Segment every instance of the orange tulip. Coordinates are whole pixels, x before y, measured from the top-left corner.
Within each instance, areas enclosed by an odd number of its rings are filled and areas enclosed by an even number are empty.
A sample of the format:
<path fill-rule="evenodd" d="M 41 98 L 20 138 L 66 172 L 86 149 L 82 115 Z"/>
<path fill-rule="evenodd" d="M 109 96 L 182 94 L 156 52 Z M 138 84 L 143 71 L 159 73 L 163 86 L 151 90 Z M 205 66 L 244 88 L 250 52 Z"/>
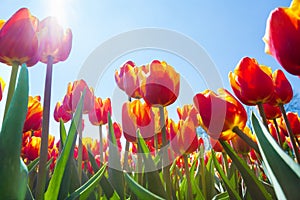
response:
<path fill-rule="evenodd" d="M 127 61 L 120 69 L 120 74 L 117 70 L 115 73 L 115 79 L 117 84 L 120 89 L 124 90 L 126 94 L 130 97 L 138 99 L 142 97 L 140 84 L 143 78 L 143 73 L 146 73 L 146 66 L 136 67 L 135 63 L 131 61 Z"/>
<path fill-rule="evenodd" d="M 29 96 L 28 105 L 28 109 L 26 117 L 23 128 L 23 132 L 27 132 L 27 131 L 31 130 L 35 131 L 41 129 L 42 125 L 42 119 L 43 109 L 40 100 L 40 96 L 34 96 L 36 97 Z"/>
<path fill-rule="evenodd" d="M 38 29 L 39 35 L 38 33 L 40 45 L 39 43 L 40 61 L 47 64 L 49 55 L 53 58 L 53 63 L 56 63 L 60 61 L 63 61 L 67 59 L 70 53 L 72 45 L 72 33 L 70 29 L 67 29 L 64 33 L 63 29 L 58 23 L 57 19 L 53 17 L 48 17 L 46 18 L 40 22 Z"/>
<path fill-rule="evenodd" d="M 277 8 L 270 13 L 269 17 L 267 22 L 265 35 L 263 39 L 265 43 L 265 51 L 276 59 L 286 71 L 294 75 L 300 76 L 300 50 L 299 52 L 300 44 L 300 4 L 299 0 L 293 0 L 289 8 Z"/>
<path fill-rule="evenodd" d="M 170 131 L 171 141 L 170 141 L 172 149 L 178 154 L 180 155 L 185 154 L 189 154 L 197 150 L 198 148 L 198 140 L 196 130 L 193 120 L 189 117 L 184 120 L 179 120 L 178 124 L 175 124 L 172 120 L 170 126 Z"/>
<path fill-rule="evenodd" d="M 284 74 L 281 70 L 275 70 L 272 76 L 274 85 L 274 93 L 272 98 L 270 102 L 271 103 L 275 105 L 284 104 L 289 103 L 293 97 L 293 90 L 291 85 Z"/>
<path fill-rule="evenodd" d="M 141 84 L 143 99 L 149 104 L 155 106 L 167 106 L 175 102 L 179 94 L 180 80 L 180 75 L 174 69 L 174 68 L 163 61 L 154 60 L 150 64 L 146 66 L 148 72 L 143 80 Z"/>
<path fill-rule="evenodd" d="M 84 90 L 86 90 L 86 93 L 84 98 L 83 113 L 86 114 L 93 108 L 94 102 L 94 94 L 93 89 L 88 87 L 87 83 L 83 80 L 82 79 L 80 80 L 74 81 L 73 83 L 69 83 L 68 86 L 67 93 L 64 98 L 63 103 L 66 107 L 68 112 L 70 112 L 74 113 L 76 109 L 80 99 L 81 95 Z"/>
<path fill-rule="evenodd" d="M 233 128 L 237 126 L 239 129 L 243 130 L 245 126 L 247 119 L 247 114 L 244 108 L 241 103 L 230 94 L 227 90 L 223 89 L 218 89 L 219 95 L 215 94 L 212 90 L 206 90 L 203 92 L 195 95 L 193 99 L 195 107 L 196 107 L 200 115 L 201 119 L 201 125 L 204 130 L 212 137 L 216 139 L 229 140 L 235 135 L 232 131 Z"/>
<path fill-rule="evenodd" d="M 5 84 L 4 80 L 0 77 L 0 102 L 2 100 L 4 88 L 5 88 Z"/>
<path fill-rule="evenodd" d="M 13 15 L 11 17 L 6 23 L 0 22 L 0 45 L 1 49 L 0 54 L 0 62 L 4 63 L 11 66 L 15 63 L 20 64 L 25 63 L 29 66 L 33 66 L 38 62 L 39 58 L 38 51 L 38 47 L 39 43 L 37 35 L 38 19 L 31 15 L 30 11 L 26 8 L 21 8 Z"/>
<path fill-rule="evenodd" d="M 189 104 L 185 105 L 181 108 L 178 107 L 177 109 L 177 113 L 179 117 L 179 119 L 184 120 L 188 117 L 191 117 L 192 120 L 195 126 L 195 127 L 199 126 L 199 120 L 200 116 L 197 110 L 193 105 Z"/>
<path fill-rule="evenodd" d="M 35 160 L 40 154 L 40 150 L 41 138 L 36 136 L 31 136 L 25 148 L 23 149 L 24 157 L 31 161 Z"/>
<path fill-rule="evenodd" d="M 92 108 L 89 112 L 89 119 L 92 124 L 97 126 L 106 124 L 108 120 L 108 111 L 111 115 L 112 113 L 111 101 L 110 98 L 104 99 L 103 100 L 99 97 L 95 97 L 94 104 Z"/>
<path fill-rule="evenodd" d="M 264 103 L 266 104 L 263 104 L 264 111 L 266 115 L 266 119 L 270 120 L 275 119 L 281 116 L 281 112 L 278 106 L 274 106 L 268 103 Z"/>
<path fill-rule="evenodd" d="M 133 101 L 124 103 L 122 109 L 122 122 L 123 132 L 126 139 L 131 142 L 136 142 L 136 132 L 139 127 L 140 131 L 140 132 L 144 139 L 147 140 L 151 139 L 155 132 L 155 123 L 153 117 L 153 113 L 149 105 L 145 103 L 141 103 L 138 99 Z"/>
<path fill-rule="evenodd" d="M 254 58 L 244 57 L 238 64 L 234 71 L 229 73 L 229 78 L 231 86 L 235 94 L 241 102 L 247 105 L 255 105 L 259 103 L 263 103 L 267 102 L 271 99 L 274 89 L 270 69 L 260 66 Z"/>

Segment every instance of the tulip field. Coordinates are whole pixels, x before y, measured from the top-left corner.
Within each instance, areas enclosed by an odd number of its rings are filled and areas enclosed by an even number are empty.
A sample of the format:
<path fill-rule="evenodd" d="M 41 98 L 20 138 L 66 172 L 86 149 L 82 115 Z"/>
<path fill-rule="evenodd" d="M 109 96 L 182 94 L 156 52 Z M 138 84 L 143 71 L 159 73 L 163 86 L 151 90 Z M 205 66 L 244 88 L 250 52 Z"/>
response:
<path fill-rule="evenodd" d="M 186 104 L 176 110 L 179 120 L 172 118 L 170 105 L 175 103 L 182 91 L 181 74 L 166 60 L 154 60 L 139 66 L 132 60 L 125 61 L 111 76 L 120 90 L 129 98 L 122 103 L 120 121 L 115 121 L 112 116 L 114 108 L 110 97 L 103 98 L 83 79 L 76 80 L 65 86 L 66 93 L 56 105 L 54 110 L 50 110 L 53 74 L 52 70 L 55 64 L 67 60 L 72 49 L 73 33 L 70 28 L 64 29 L 57 18 L 51 17 L 40 19 L 32 14 L 28 8 L 21 8 L 11 15 L 10 19 L 0 20 L 0 62 L 11 68 L 10 80 L 7 84 L 0 76 L 0 102 L 5 108 L 0 129 L 0 199 L 27 199 L 31 200 L 76 199 L 165 199 L 169 200 L 182 199 L 193 200 L 212 199 L 216 200 L 231 199 L 300 199 L 300 118 L 296 110 L 287 110 L 286 105 L 294 100 L 294 85 L 288 80 L 287 73 L 300 77 L 300 0 L 292 0 L 290 7 L 273 8 L 266 23 L 266 30 L 263 38 L 266 53 L 273 57 L 283 68 L 276 69 L 263 65 L 255 58 L 246 55 L 238 60 L 226 78 L 232 88 L 220 88 L 216 91 L 209 89 L 197 92 L 190 97 L 192 104 Z M 30 96 L 28 69 L 40 62 L 46 65 L 44 92 L 43 96 Z M 87 124 L 97 127 L 96 138 L 85 137 L 85 128 Z M 52 135 L 49 128 L 51 118 L 58 124 L 57 136 Z M 2 101 L 5 90 L 7 91 L 6 102 Z M 208 138 L 209 144 L 204 140 L 203 135 Z M 249 112 L 249 107 L 256 112 Z"/>

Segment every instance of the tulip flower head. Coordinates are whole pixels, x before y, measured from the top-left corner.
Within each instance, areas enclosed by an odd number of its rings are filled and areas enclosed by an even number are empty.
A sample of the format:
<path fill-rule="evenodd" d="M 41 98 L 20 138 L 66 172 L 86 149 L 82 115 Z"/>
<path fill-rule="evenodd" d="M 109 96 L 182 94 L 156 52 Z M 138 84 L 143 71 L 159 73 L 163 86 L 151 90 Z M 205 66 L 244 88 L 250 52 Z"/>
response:
<path fill-rule="evenodd" d="M 4 63 L 11 66 L 15 63 L 19 65 L 25 63 L 29 66 L 35 65 L 39 60 L 39 54 L 38 50 L 39 42 L 37 35 L 38 23 L 39 23 L 37 18 L 31 15 L 30 11 L 26 8 L 21 8 L 14 14 L 4 24 L 2 20 L 0 23 L 0 45 L 1 49 L 0 54 L 0 62 Z"/>
<path fill-rule="evenodd" d="M 174 69 L 174 68 L 163 61 L 154 60 L 146 67 L 148 72 L 143 80 L 141 84 L 142 90 L 143 99 L 149 104 L 153 106 L 167 106 L 175 102 L 179 94 L 180 80 L 180 75 Z"/>
<path fill-rule="evenodd" d="M 259 103 L 263 103 L 267 102 L 271 99 L 274 89 L 274 88 L 271 76 L 271 72 L 269 68 L 259 65 L 255 58 L 243 57 L 234 70 L 234 72 L 230 72 L 229 75 L 230 84 L 234 92 L 234 93 L 241 102 L 247 105 L 255 105 Z"/>
<path fill-rule="evenodd" d="M 48 17 L 46 18 L 40 22 L 38 29 L 38 34 L 40 45 L 39 43 L 40 60 L 41 62 L 46 63 L 48 62 L 48 57 L 51 56 L 53 60 L 53 64 L 61 61 L 65 61 L 68 57 L 70 53 L 72 45 L 72 33 L 70 29 L 67 29 L 64 33 L 63 29 L 58 23 L 57 19 L 53 17 Z"/>
<path fill-rule="evenodd" d="M 108 120 L 108 111 L 111 115 L 112 113 L 111 101 L 110 98 L 104 99 L 103 100 L 99 97 L 95 97 L 94 102 L 93 108 L 89 111 L 89 119 L 92 124 L 97 126 L 106 124 Z"/>
<path fill-rule="evenodd" d="M 300 36 L 300 0 L 293 0 L 289 8 L 277 8 L 270 13 L 267 23 L 266 28 L 265 35 L 263 39 L 265 43 L 265 51 L 274 57 L 286 71 L 294 75 L 300 76 Z"/>
<path fill-rule="evenodd" d="M 266 104 L 263 104 L 264 111 L 266 115 L 266 119 L 270 120 L 275 119 L 281 116 L 281 112 L 279 107 L 278 106 L 274 106 L 268 103 L 264 103 Z"/>
<path fill-rule="evenodd" d="M 189 117 L 193 120 L 195 127 L 199 126 L 200 115 L 199 114 L 196 108 L 196 107 L 191 104 L 187 104 L 185 105 L 181 108 L 178 107 L 177 109 L 177 113 L 179 117 L 179 119 L 184 120 Z"/>
<path fill-rule="evenodd" d="M 66 105 L 62 104 L 59 102 L 57 102 L 54 112 L 54 119 L 58 122 L 59 122 L 61 118 L 64 123 L 65 123 L 72 119 L 72 113 L 67 111 Z"/>
<path fill-rule="evenodd" d="M 41 97 L 39 96 L 34 96 L 36 97 L 29 96 L 28 105 L 28 109 L 25 121 L 24 123 L 23 132 L 26 132 L 30 130 L 35 131 L 41 129 L 42 125 L 42 121 L 43 109 L 40 101 Z"/>
<path fill-rule="evenodd" d="M 5 84 L 4 80 L 0 77 L 0 102 L 2 99 L 5 86 Z"/>

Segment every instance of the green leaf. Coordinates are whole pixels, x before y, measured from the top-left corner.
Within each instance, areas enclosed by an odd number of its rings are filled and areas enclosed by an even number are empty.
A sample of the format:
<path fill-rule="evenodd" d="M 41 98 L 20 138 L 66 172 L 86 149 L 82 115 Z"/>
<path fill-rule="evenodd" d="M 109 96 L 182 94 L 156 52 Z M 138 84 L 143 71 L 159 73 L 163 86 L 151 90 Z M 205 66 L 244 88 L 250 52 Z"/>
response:
<path fill-rule="evenodd" d="M 22 65 L 19 75 L 17 86 L 13 95 L 12 100 L 10 104 L 7 112 L 5 116 L 0 134 L 0 156 L 1 154 L 0 163 L 0 175 L 1 179 L 0 184 L 0 197 L 3 199 L 24 199 L 26 194 L 28 173 L 27 168 L 23 161 L 20 159 L 20 155 L 22 142 L 22 135 L 23 127 L 27 112 L 28 100 L 28 92 L 29 88 L 28 81 L 28 73 L 26 65 Z"/>
<path fill-rule="evenodd" d="M 226 192 L 222 192 L 224 193 L 220 193 L 216 195 L 211 199 L 213 200 L 229 200 L 230 199 L 228 193 Z"/>
<path fill-rule="evenodd" d="M 64 123 L 62 119 L 60 119 L 60 138 L 61 148 L 63 148 L 67 137 L 67 135 Z"/>
<path fill-rule="evenodd" d="M 145 188 L 140 185 L 126 173 L 125 174 L 125 179 L 128 185 L 131 190 L 139 199 L 150 200 L 162 200 L 165 199 L 151 192 Z"/>
<path fill-rule="evenodd" d="M 57 199 L 58 195 L 59 195 L 59 191 L 64 173 L 64 172 L 66 168 L 67 162 L 71 153 L 72 146 L 76 137 L 78 124 L 81 123 L 82 113 L 83 104 L 83 100 L 85 93 L 85 91 L 81 96 L 80 100 L 77 107 L 73 120 L 72 120 L 68 135 L 66 139 L 66 142 L 63 149 L 62 150 L 61 154 L 57 160 L 55 168 L 51 179 L 49 185 L 45 194 L 45 199 Z"/>
<path fill-rule="evenodd" d="M 137 132 L 138 144 L 141 150 L 143 156 L 145 167 L 146 174 L 147 178 L 148 187 L 151 192 L 165 198 L 167 197 L 167 194 L 162 183 L 158 172 L 156 169 L 155 163 L 154 162 L 151 156 L 151 154 L 139 130 L 137 130 Z"/>
<path fill-rule="evenodd" d="M 108 179 L 117 192 L 120 198 L 121 199 L 125 199 L 125 195 L 124 176 L 123 171 L 121 167 L 120 157 L 118 149 L 118 145 L 117 145 L 113 127 L 112 122 L 110 115 L 110 113 L 108 113 L 108 117 L 109 135 L 109 148 L 108 167 L 108 171 L 109 177 Z"/>
<path fill-rule="evenodd" d="M 271 199 L 271 196 L 266 190 L 262 184 L 248 166 L 245 162 L 245 161 L 240 158 L 235 152 L 231 146 L 226 142 L 221 140 L 219 140 L 227 154 L 228 154 L 235 165 L 241 174 L 245 183 L 250 194 L 253 199 L 262 199 L 260 198 L 267 199 Z"/>
<path fill-rule="evenodd" d="M 40 158 L 39 157 L 37 158 L 28 164 L 27 167 L 28 173 L 32 172 L 31 171 L 35 169 L 39 162 Z"/>
<path fill-rule="evenodd" d="M 257 139 L 260 151 L 262 155 L 263 160 L 272 183 L 278 199 L 299 199 L 300 172 L 300 168 L 299 164 L 295 163 L 292 158 L 289 157 L 278 145 L 266 129 L 252 112 L 252 123 Z"/>
<path fill-rule="evenodd" d="M 212 157 L 214 164 L 222 179 L 224 183 L 227 190 L 227 192 L 231 200 L 232 199 L 241 200 L 241 199 L 238 193 L 236 192 L 238 191 L 235 191 L 233 186 L 231 185 L 230 181 L 225 174 L 219 163 L 217 159 L 214 151 L 212 149 Z"/>
<path fill-rule="evenodd" d="M 104 174 L 105 173 L 106 165 L 103 165 L 100 170 L 96 173 L 83 185 L 79 188 L 66 199 L 69 200 L 73 200 L 78 198 L 79 196 L 79 199 L 87 199 L 91 193 L 95 188 L 98 184 L 98 183 Z"/>
<path fill-rule="evenodd" d="M 101 176 L 103 177 L 100 180 L 100 184 L 106 197 L 109 199 L 114 195 L 114 190 L 110 183 L 105 176 Z M 89 159 L 91 163 L 93 170 L 94 171 L 98 171 L 99 169 L 99 168 L 95 160 L 94 156 L 89 147 L 88 148 L 88 153 Z"/>

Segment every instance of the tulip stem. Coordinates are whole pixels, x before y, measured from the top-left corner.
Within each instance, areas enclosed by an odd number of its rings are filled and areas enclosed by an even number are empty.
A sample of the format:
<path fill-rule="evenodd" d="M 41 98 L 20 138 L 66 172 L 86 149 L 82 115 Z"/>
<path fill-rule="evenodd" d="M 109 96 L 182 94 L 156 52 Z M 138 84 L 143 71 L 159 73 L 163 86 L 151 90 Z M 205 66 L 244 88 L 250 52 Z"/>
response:
<path fill-rule="evenodd" d="M 283 105 L 284 104 L 279 104 L 279 107 L 281 111 L 284 121 L 286 125 L 287 131 L 290 138 L 291 144 L 292 142 L 293 152 L 295 157 L 297 162 L 298 162 L 299 165 L 300 163 L 300 157 L 299 152 L 297 146 L 295 142 L 295 138 L 296 139 L 292 131 L 289 120 L 288 120 L 285 109 Z"/>
<path fill-rule="evenodd" d="M 192 186 L 191 181 L 189 169 L 188 164 L 188 159 L 186 154 L 183 155 L 184 161 L 184 165 L 187 182 L 188 191 L 187 189 L 188 194 L 187 196 L 188 198 L 188 199 L 192 200 L 193 198 Z"/>
<path fill-rule="evenodd" d="M 40 150 L 39 172 L 38 173 L 37 182 L 36 199 L 39 200 L 43 199 L 44 197 L 45 186 L 46 182 L 47 168 L 46 168 L 48 156 L 48 146 L 49 124 L 50 106 L 51 96 L 52 74 L 53 62 L 53 58 L 52 56 L 48 56 L 45 85 L 44 94 L 43 114 L 42 127 L 42 134 Z"/>
<path fill-rule="evenodd" d="M 3 118 L 4 119 L 9 107 L 10 103 L 12 99 L 13 93 L 14 95 L 16 80 L 17 76 L 19 67 L 19 63 L 17 62 L 13 62 L 12 65 L 11 75 L 10 78 L 8 92 L 6 102 L 5 109 L 4 113 Z"/>
<path fill-rule="evenodd" d="M 283 147 L 282 140 L 281 141 L 280 131 L 278 127 L 278 123 L 277 123 L 276 119 L 273 119 L 273 121 L 276 131 L 278 143 L 281 147 Z"/>
<path fill-rule="evenodd" d="M 271 132 L 269 130 L 267 121 L 263 106 L 264 105 L 260 102 L 257 104 L 260 115 L 262 119 L 263 123 L 268 131 Z"/>
<path fill-rule="evenodd" d="M 123 169 L 126 171 L 128 171 L 128 167 L 129 169 L 128 164 L 128 159 L 129 145 L 130 143 L 126 140 L 125 150 L 124 154 L 124 158 Z"/>
<path fill-rule="evenodd" d="M 103 155 L 103 140 L 102 135 L 103 137 L 102 130 L 102 125 L 99 125 L 99 153 L 101 166 L 104 162 Z"/>
<path fill-rule="evenodd" d="M 168 145 L 166 131 L 165 119 L 164 112 L 164 108 L 163 106 L 159 106 L 160 118 L 160 124 L 162 128 L 161 130 L 162 134 L 162 162 L 163 172 L 163 176 L 165 180 L 165 185 L 168 197 L 167 198 L 167 199 L 171 199 L 172 195 L 172 191 L 170 177 L 170 166 L 168 162 Z"/>
<path fill-rule="evenodd" d="M 243 140 L 252 148 L 258 153 L 260 153 L 259 150 L 258 145 L 251 139 L 242 131 L 236 126 L 231 130 L 235 133 Z"/>

